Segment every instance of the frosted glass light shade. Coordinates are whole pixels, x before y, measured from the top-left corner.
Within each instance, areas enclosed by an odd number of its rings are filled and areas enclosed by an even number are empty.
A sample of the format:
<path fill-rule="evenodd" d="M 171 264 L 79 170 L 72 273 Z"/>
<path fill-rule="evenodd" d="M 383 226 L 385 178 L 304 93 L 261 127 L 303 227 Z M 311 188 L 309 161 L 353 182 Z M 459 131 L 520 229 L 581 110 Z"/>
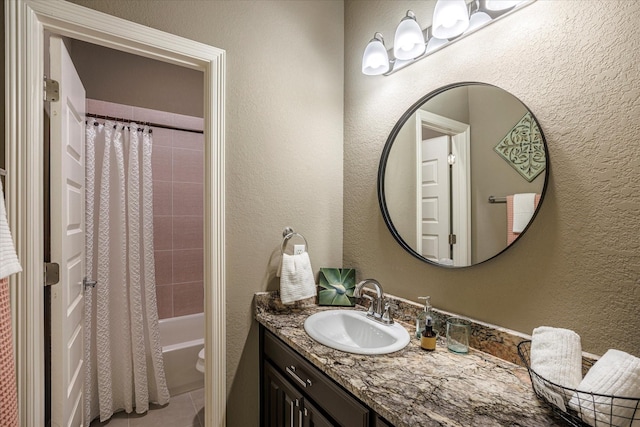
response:
<path fill-rule="evenodd" d="M 425 42 L 422 30 L 415 19 L 415 15 L 409 10 L 406 17 L 402 19 L 395 32 L 394 45 L 394 57 L 398 59 L 405 60 L 417 58 L 425 52 Z"/>
<path fill-rule="evenodd" d="M 481 12 L 477 11 L 470 16 L 469 22 L 469 26 L 465 32 L 469 32 L 476 28 L 484 25 L 489 22 L 492 18 L 487 14 L 485 12 Z"/>
<path fill-rule="evenodd" d="M 381 75 L 389 71 L 390 65 L 387 51 L 381 33 L 376 33 L 373 38 L 366 47 L 363 55 L 362 64 L 362 73 L 366 75 Z"/>
<path fill-rule="evenodd" d="M 466 30 L 469 25 L 469 18 L 465 0 L 438 0 L 435 7 L 433 19 L 432 35 L 440 39 L 448 39 L 456 37 L 460 35 Z"/>
<path fill-rule="evenodd" d="M 485 6 L 487 10 L 498 11 L 508 9 L 513 7 L 518 4 L 524 0 L 486 0 Z"/>
<path fill-rule="evenodd" d="M 428 43 L 427 42 L 426 52 L 429 53 L 445 45 L 450 42 L 446 39 L 439 39 L 435 37 L 431 37 Z"/>

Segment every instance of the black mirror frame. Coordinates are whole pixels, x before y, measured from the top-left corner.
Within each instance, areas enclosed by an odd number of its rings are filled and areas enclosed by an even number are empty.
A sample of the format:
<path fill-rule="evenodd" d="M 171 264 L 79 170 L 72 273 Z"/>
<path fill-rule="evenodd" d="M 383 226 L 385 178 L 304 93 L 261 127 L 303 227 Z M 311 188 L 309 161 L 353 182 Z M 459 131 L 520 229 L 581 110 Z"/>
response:
<path fill-rule="evenodd" d="M 538 214 L 543 203 L 546 194 L 549 178 L 550 163 L 547 143 L 540 123 L 531 110 L 518 98 L 511 94 L 526 108 L 537 123 L 543 143 L 546 163 L 544 174 L 545 177 L 540 199 L 536 209 L 531 219 L 525 228 L 513 242 L 502 250 L 491 257 L 477 263 L 466 266 L 450 266 L 437 263 L 426 258 L 418 253 L 404 241 L 393 224 L 386 204 L 384 179 L 386 166 L 391 149 L 396 138 L 400 130 L 412 115 L 426 102 L 437 95 L 451 89 L 464 86 L 477 85 L 493 87 L 502 90 L 505 90 L 497 86 L 480 82 L 460 82 L 447 85 L 437 89 L 429 93 L 421 98 L 410 107 L 401 117 L 393 128 L 386 142 L 382 152 L 378 170 L 377 187 L 378 201 L 385 224 L 394 238 L 400 245 L 404 249 L 416 258 L 429 264 L 449 269 L 467 268 L 482 264 L 497 257 L 515 244 L 528 230 Z"/>

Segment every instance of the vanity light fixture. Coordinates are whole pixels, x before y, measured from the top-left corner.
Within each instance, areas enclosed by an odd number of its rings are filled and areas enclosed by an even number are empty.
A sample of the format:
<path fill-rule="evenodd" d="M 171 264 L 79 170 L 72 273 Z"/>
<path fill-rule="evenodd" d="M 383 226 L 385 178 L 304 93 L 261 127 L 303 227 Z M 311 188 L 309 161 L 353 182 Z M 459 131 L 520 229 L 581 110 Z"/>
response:
<path fill-rule="evenodd" d="M 448 40 L 444 39 L 440 39 L 435 37 L 431 37 L 428 42 L 427 44 L 426 53 L 430 53 L 439 49 L 443 46 L 448 43 Z"/>
<path fill-rule="evenodd" d="M 390 63 L 388 53 L 386 48 L 384 45 L 384 40 L 382 34 L 376 31 L 372 40 L 368 44 L 363 55 L 362 64 L 362 73 L 366 75 L 378 75 L 387 73 L 390 68 Z"/>
<path fill-rule="evenodd" d="M 437 0 L 434 12 L 432 26 L 421 30 L 413 11 L 409 10 L 399 24 L 396 30 L 394 41 L 394 48 L 385 49 L 383 35 L 377 32 L 366 47 L 363 57 L 362 66 L 362 72 L 366 75 L 389 75 L 432 54 L 498 20 L 515 12 L 537 0 L 474 0 L 468 4 L 463 0 Z"/>
<path fill-rule="evenodd" d="M 465 32 L 467 33 L 476 29 L 482 26 L 491 21 L 492 17 L 485 12 L 480 10 L 479 3 L 480 0 L 476 0 L 476 8 L 475 12 L 472 12 L 469 21 L 469 25 Z"/>
<path fill-rule="evenodd" d="M 432 32 L 434 37 L 441 39 L 449 39 L 454 38 L 460 35 L 466 30 L 469 25 L 469 13 L 466 4 L 464 0 L 438 0 L 436 4 L 433 16 Z"/>
<path fill-rule="evenodd" d="M 393 51 L 395 58 L 403 60 L 410 60 L 421 56 L 425 51 L 425 39 L 422 30 L 416 20 L 415 15 L 411 10 L 409 10 L 396 29 L 394 41 L 394 47 Z"/>

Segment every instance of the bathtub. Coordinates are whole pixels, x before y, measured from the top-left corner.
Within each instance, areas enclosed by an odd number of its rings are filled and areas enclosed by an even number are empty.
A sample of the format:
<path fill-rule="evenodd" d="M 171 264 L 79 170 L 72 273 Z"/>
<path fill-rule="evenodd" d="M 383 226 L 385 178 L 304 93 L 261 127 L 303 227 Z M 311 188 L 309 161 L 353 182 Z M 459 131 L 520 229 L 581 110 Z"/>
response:
<path fill-rule="evenodd" d="M 204 387 L 204 375 L 196 370 L 196 364 L 200 350 L 204 347 L 204 313 L 189 315 L 159 320 L 160 339 L 162 348 L 167 385 L 171 396 L 198 389 Z"/>

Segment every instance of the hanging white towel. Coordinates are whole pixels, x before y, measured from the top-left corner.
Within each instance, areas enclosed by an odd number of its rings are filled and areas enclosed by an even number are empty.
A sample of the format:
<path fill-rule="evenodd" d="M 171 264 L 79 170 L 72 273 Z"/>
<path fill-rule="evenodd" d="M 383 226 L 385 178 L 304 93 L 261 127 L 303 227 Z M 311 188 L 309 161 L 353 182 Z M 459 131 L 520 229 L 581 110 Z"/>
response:
<path fill-rule="evenodd" d="M 307 252 L 295 255 L 282 254 L 282 262 L 280 274 L 280 298 L 284 304 L 289 304 L 299 300 L 312 297 L 316 295 L 316 285 L 309 257 Z"/>
<path fill-rule="evenodd" d="M 541 326 L 533 330 L 530 354 L 531 367 L 536 373 L 549 381 L 564 387 L 576 388 L 582 379 L 582 353 L 580 336 L 574 332 L 566 329 Z"/>
<path fill-rule="evenodd" d="M 578 412 L 586 423 L 592 426 L 611 425 L 627 427 L 631 425 L 635 427 L 640 426 L 640 408 L 636 410 L 637 401 L 625 399 L 613 399 L 612 403 L 610 398 L 590 395 L 593 393 L 640 399 L 640 358 L 619 350 L 610 349 L 593 365 L 577 388 L 577 389 L 588 393 L 575 393 L 569 403 L 570 407 Z"/>
<path fill-rule="evenodd" d="M 1 180 L 0 183 L 0 279 L 21 271 L 22 269 L 17 257 L 13 241 L 7 221 L 6 210 L 4 202 L 4 197 Z"/>
<path fill-rule="evenodd" d="M 513 233 L 521 233 L 530 222 L 535 210 L 535 193 L 524 193 L 520 194 L 515 194 L 513 198 Z"/>

